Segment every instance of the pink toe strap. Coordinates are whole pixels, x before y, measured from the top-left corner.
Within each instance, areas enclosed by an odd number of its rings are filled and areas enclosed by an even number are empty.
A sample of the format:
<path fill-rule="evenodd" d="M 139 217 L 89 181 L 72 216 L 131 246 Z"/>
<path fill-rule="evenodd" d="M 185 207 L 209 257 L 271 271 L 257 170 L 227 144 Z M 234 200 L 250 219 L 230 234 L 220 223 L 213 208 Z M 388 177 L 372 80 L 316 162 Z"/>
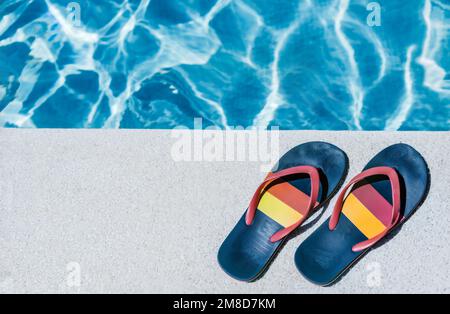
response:
<path fill-rule="evenodd" d="M 338 198 L 329 222 L 329 229 L 333 231 L 337 226 L 341 214 L 344 201 L 350 188 L 355 184 L 369 177 L 381 175 L 387 176 L 389 178 L 391 185 L 393 205 L 390 223 L 387 227 L 385 231 L 372 238 L 354 245 L 352 249 L 355 253 L 366 249 L 372 246 L 388 234 L 393 227 L 397 224 L 400 218 L 401 197 L 400 193 L 401 193 L 399 178 L 398 174 L 395 169 L 388 167 L 375 167 L 362 172 L 351 180 L 344 188 Z"/>
<path fill-rule="evenodd" d="M 257 207 L 263 194 L 264 189 L 274 181 L 287 176 L 298 174 L 308 174 L 311 180 L 311 194 L 306 213 L 302 219 L 290 226 L 275 233 L 270 239 L 271 242 L 277 242 L 289 234 L 299 226 L 307 218 L 308 214 L 314 207 L 317 202 L 320 185 L 320 179 L 318 170 L 314 167 L 310 166 L 297 166 L 278 171 L 278 172 L 269 174 L 255 192 L 252 198 L 247 211 L 245 219 L 247 226 L 251 225 L 255 216 Z"/>

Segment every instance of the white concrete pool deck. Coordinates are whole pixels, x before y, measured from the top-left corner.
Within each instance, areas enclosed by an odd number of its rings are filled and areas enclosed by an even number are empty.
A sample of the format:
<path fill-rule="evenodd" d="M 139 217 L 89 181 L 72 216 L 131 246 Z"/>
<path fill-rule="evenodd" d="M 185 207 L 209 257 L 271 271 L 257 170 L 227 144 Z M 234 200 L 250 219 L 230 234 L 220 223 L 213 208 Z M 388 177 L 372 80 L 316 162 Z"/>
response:
<path fill-rule="evenodd" d="M 264 175 L 257 162 L 174 162 L 171 153 L 174 142 L 169 131 L 83 130 L 30 130 L 0 129 L 0 292 L 7 293 L 249 293 L 427 293 L 450 292 L 450 156 L 450 133 L 323 132 L 301 131 L 281 132 L 280 154 L 300 143 L 314 140 L 329 141 L 346 151 L 350 160 L 350 177 L 358 173 L 372 156 L 388 145 L 399 142 L 409 143 L 422 153 L 429 165 L 431 173 L 431 191 L 424 204 L 393 239 L 368 254 L 338 283 L 328 288 L 315 287 L 300 276 L 293 262 L 294 252 L 301 242 L 330 215 L 331 205 L 317 223 L 289 241 L 261 280 L 249 284 L 234 281 L 223 273 L 216 262 L 216 253 L 221 243 L 243 212 L 252 194 Z"/>

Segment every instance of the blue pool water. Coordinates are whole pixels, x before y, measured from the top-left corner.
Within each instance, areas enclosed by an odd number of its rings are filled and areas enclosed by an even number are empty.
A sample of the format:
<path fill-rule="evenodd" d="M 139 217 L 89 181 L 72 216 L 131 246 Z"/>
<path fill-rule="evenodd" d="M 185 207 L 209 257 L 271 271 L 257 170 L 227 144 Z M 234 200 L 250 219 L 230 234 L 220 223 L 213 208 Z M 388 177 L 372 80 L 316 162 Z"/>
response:
<path fill-rule="evenodd" d="M 375 130 L 450 130 L 450 0 L 120 0 L 73 1 L 53 0 L 0 0 L 0 127 L 121 128 L 171 128 L 182 125 L 193 127 L 194 118 L 203 118 L 203 126 L 217 125 L 221 127 L 278 126 L 282 129 Z"/>

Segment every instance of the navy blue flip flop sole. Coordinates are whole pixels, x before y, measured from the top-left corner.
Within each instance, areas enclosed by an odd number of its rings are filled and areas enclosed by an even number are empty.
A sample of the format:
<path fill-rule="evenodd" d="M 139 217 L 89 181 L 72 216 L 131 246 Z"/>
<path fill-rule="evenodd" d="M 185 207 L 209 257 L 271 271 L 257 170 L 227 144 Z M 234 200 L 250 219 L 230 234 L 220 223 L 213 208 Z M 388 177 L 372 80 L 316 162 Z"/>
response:
<path fill-rule="evenodd" d="M 393 216 L 393 183 L 385 175 L 373 176 L 355 184 L 343 203 L 342 210 L 334 230 L 330 230 L 330 218 L 326 221 L 301 244 L 295 253 L 295 262 L 298 269 L 303 276 L 314 284 L 325 286 L 331 285 L 347 270 L 366 253 L 372 248 L 370 247 L 355 252 L 355 245 L 374 238 L 385 232 L 389 233 L 410 217 L 426 198 L 430 184 L 429 169 L 424 159 L 413 147 L 403 144 L 397 144 L 387 148 L 378 154 L 368 163 L 363 172 L 385 167 L 394 169 L 398 176 L 399 186 L 399 219 L 395 225 L 390 225 Z"/>

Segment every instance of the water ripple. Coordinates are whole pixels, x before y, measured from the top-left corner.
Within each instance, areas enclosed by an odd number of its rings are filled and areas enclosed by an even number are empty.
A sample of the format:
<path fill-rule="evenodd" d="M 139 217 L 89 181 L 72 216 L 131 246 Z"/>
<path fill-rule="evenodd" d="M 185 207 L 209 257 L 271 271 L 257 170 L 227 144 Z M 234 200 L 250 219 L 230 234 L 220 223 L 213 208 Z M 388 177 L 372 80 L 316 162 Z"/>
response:
<path fill-rule="evenodd" d="M 381 10 L 381 26 L 369 26 L 366 20 L 372 9 L 367 0 L 285 0 L 271 1 L 249 0 L 101 0 L 97 1 L 37 0 L 3 0 L 0 4 L 0 125 L 6 127 L 121 128 L 170 128 L 182 125 L 193 127 L 194 118 L 202 117 L 204 126 L 215 125 L 224 128 L 235 126 L 279 126 L 283 129 L 450 130 L 450 2 L 446 0 L 378 0 Z"/>

